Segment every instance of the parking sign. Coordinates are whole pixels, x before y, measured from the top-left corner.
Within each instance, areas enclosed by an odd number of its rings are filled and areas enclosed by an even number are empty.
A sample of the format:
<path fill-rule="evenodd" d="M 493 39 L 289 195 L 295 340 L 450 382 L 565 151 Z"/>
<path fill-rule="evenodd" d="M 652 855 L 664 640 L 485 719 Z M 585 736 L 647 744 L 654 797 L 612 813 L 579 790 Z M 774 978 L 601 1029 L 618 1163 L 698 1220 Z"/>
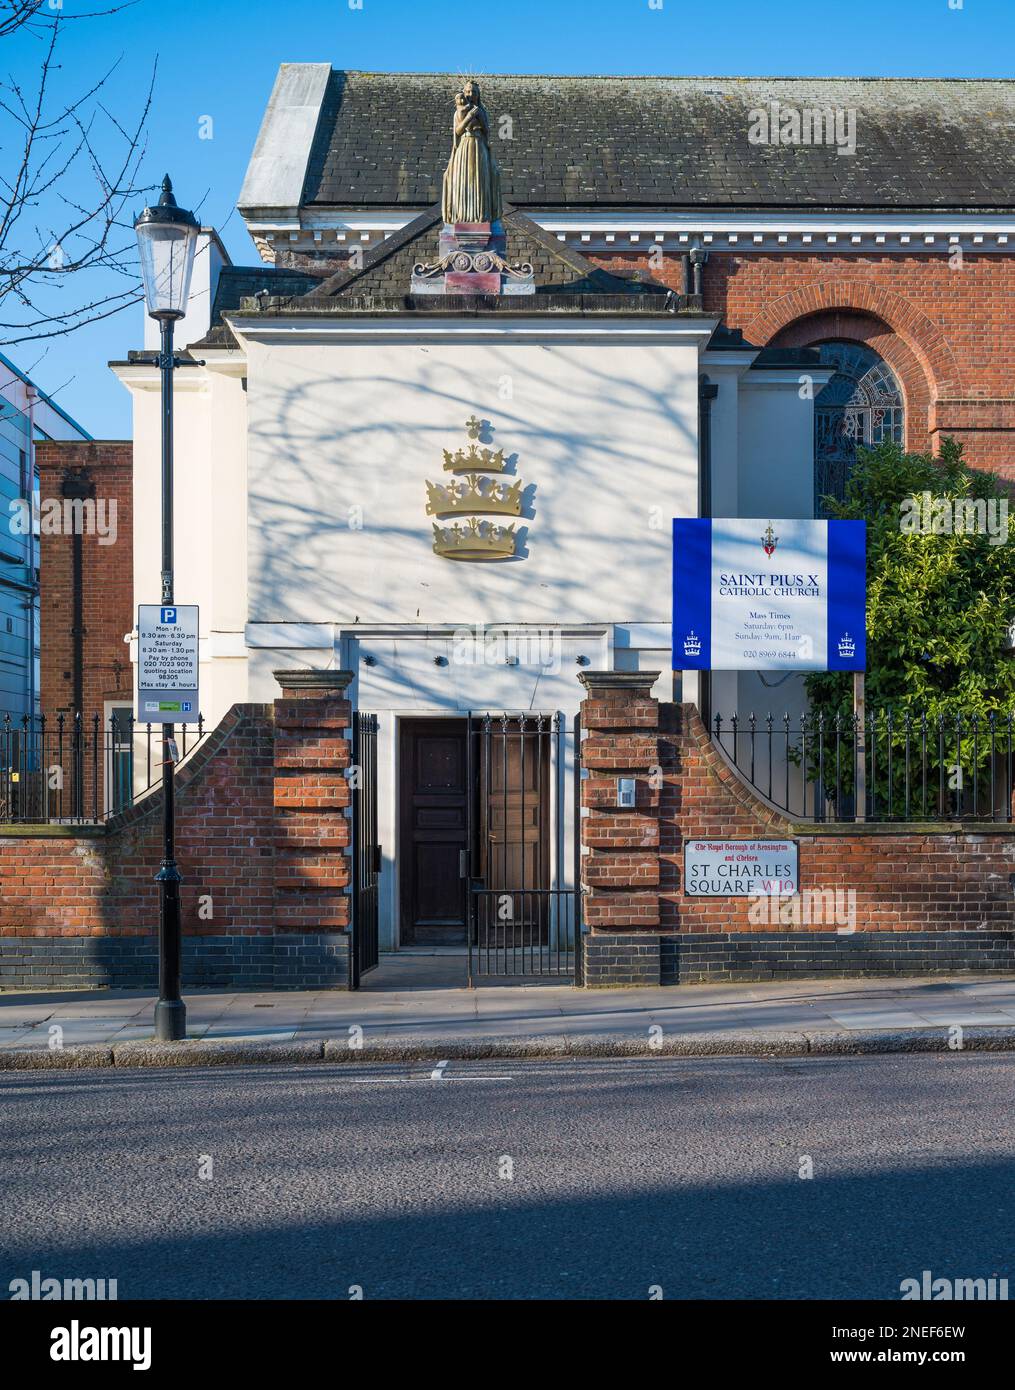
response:
<path fill-rule="evenodd" d="M 197 605 L 140 605 L 138 611 L 138 700 L 136 716 L 139 723 L 196 723 L 199 711 L 199 609 Z"/>

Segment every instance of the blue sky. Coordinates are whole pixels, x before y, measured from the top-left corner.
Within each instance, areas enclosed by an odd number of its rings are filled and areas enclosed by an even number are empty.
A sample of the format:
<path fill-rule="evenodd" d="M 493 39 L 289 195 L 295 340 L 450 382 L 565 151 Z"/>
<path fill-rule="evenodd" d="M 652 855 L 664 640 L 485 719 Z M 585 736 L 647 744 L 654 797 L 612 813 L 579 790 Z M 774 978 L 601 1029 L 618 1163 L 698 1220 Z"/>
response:
<path fill-rule="evenodd" d="M 155 61 L 158 65 L 144 170 L 153 185 L 168 168 L 182 204 L 200 207 L 201 219 L 218 227 L 234 262 L 251 264 L 258 258 L 233 207 L 279 62 L 330 61 L 334 66 L 373 70 L 696 75 L 1010 77 L 1015 56 L 1015 0 L 962 0 L 961 8 L 950 8 L 948 0 L 847 0 L 825 5 L 809 0 L 729 0 L 713 7 L 679 0 L 647 0 L 511 0 L 511 4 L 453 4 L 424 0 L 363 0 L 359 9 L 346 0 L 302 0 L 294 5 L 264 0 L 139 0 L 109 17 L 67 25 L 59 80 L 66 91 L 79 90 L 118 58 L 122 59 L 106 90 L 106 105 L 124 120 L 141 107 Z M 6 351 L 96 437 L 127 437 L 130 432 L 129 397 L 104 364 L 142 345 L 142 309 L 136 306 L 65 337 L 7 347 Z M 40 42 L 23 34 L 0 44 L 0 69 L 30 87 L 39 60 Z M 62 0 L 65 14 L 97 9 L 96 0 Z M 211 116 L 213 139 L 199 139 L 202 118 Z"/>

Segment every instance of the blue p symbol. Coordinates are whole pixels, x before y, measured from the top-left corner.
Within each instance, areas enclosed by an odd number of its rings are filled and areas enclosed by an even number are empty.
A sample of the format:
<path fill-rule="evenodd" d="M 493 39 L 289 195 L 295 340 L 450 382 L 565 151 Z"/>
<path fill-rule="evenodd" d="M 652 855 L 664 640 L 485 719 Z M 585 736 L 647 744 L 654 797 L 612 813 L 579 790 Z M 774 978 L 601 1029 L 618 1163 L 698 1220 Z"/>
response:
<path fill-rule="evenodd" d="M 177 611 L 175 607 L 165 607 L 161 609 L 161 622 L 169 624 L 175 623 L 177 619 Z"/>

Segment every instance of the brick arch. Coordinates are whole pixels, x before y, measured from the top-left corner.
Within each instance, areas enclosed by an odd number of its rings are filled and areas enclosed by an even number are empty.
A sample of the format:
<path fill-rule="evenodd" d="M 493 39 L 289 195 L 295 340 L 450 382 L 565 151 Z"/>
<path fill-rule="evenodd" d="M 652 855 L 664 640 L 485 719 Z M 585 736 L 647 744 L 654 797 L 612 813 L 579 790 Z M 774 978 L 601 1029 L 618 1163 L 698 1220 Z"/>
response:
<path fill-rule="evenodd" d="M 789 292 L 768 304 L 744 329 L 747 339 L 765 346 L 796 321 L 850 311 L 857 315 L 877 319 L 908 347 L 919 363 L 926 379 L 928 399 L 934 401 L 938 396 L 965 395 L 958 365 L 939 327 L 910 299 L 869 281 L 831 279 Z"/>
<path fill-rule="evenodd" d="M 932 403 L 934 399 L 933 387 L 920 360 L 905 340 L 899 337 L 891 327 L 872 315 L 846 310 L 835 310 L 816 313 L 789 324 L 775 335 L 769 345 L 783 347 L 811 347 L 833 339 L 861 343 L 872 349 L 891 368 L 899 382 L 903 396 L 905 448 L 914 451 L 932 451 L 933 441 L 930 431 Z"/>

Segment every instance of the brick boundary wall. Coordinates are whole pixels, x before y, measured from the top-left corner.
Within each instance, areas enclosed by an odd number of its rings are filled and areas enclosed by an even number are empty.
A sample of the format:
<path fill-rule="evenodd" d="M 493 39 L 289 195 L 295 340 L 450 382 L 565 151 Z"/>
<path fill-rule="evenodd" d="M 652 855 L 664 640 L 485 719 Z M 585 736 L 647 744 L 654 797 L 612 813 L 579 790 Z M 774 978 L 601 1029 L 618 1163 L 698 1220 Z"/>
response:
<path fill-rule="evenodd" d="M 761 980 L 807 976 L 912 974 L 1015 969 L 1014 826 L 998 823 L 956 828 L 950 825 L 818 825 L 793 822 L 767 806 L 741 779 L 715 747 L 693 705 L 658 704 L 649 694 L 655 673 L 643 673 L 582 673 L 588 695 L 582 706 L 583 741 L 583 871 L 587 985 L 673 983 L 723 979 Z M 684 840 L 793 838 L 798 842 L 801 893 L 823 892 L 829 908 L 835 891 L 855 893 L 855 922 L 794 925 L 792 900 L 784 909 L 789 921 L 752 922 L 750 899 L 689 897 L 682 892 Z M 635 811 L 615 810 L 620 775 L 636 778 Z"/>
<path fill-rule="evenodd" d="M 1013 968 L 1013 827 L 1009 825 L 818 825 L 793 823 L 759 800 L 715 748 L 692 705 L 660 705 L 650 694 L 656 673 L 583 672 L 582 876 L 588 985 L 646 985 L 698 980 L 1002 970 Z M 272 705 L 236 705 L 180 769 L 178 841 L 183 884 L 185 988 L 315 988 L 345 984 L 348 964 L 349 726 L 348 673 L 278 673 L 283 695 Z M 157 893 L 154 877 L 161 855 L 161 795 L 157 792 L 104 826 L 0 826 L 0 987 L 43 989 L 108 985 L 150 989 L 155 986 Z M 688 898 L 682 891 L 682 847 L 686 838 L 795 838 L 800 846 L 800 889 L 855 891 L 855 930 L 751 920 L 749 900 Z M 634 778 L 634 807 L 618 808 L 618 778 Z"/>
<path fill-rule="evenodd" d="M 350 671 L 275 671 L 283 695 L 274 704 L 273 842 L 274 846 L 274 923 L 277 946 L 276 984 L 297 987 L 342 985 L 348 980 L 348 929 L 350 925 L 350 863 L 348 855 L 351 828 L 347 813 L 351 798 L 347 772 L 351 763 L 351 705 L 345 693 L 353 677 Z"/>
<path fill-rule="evenodd" d="M 581 706 L 582 865 L 583 915 L 587 933 L 584 944 L 584 978 L 587 986 L 650 985 L 660 983 L 659 947 L 660 903 L 660 792 L 652 773 L 659 766 L 658 702 L 649 695 L 657 673 L 582 672 L 578 677 L 588 693 Z M 618 808 L 618 780 L 633 777 L 635 787 L 634 808 Z"/>
<path fill-rule="evenodd" d="M 326 688 L 283 675 L 283 694 L 273 705 L 235 705 L 184 764 L 177 775 L 177 851 L 182 874 L 184 988 L 318 988 L 344 985 L 348 971 L 346 821 L 349 705 L 343 694 L 349 673 L 330 673 Z M 158 894 L 154 878 L 161 856 L 162 796 L 156 792 L 104 825 L 0 826 L 0 987 L 23 989 L 102 987 L 154 989 L 157 981 Z"/>

